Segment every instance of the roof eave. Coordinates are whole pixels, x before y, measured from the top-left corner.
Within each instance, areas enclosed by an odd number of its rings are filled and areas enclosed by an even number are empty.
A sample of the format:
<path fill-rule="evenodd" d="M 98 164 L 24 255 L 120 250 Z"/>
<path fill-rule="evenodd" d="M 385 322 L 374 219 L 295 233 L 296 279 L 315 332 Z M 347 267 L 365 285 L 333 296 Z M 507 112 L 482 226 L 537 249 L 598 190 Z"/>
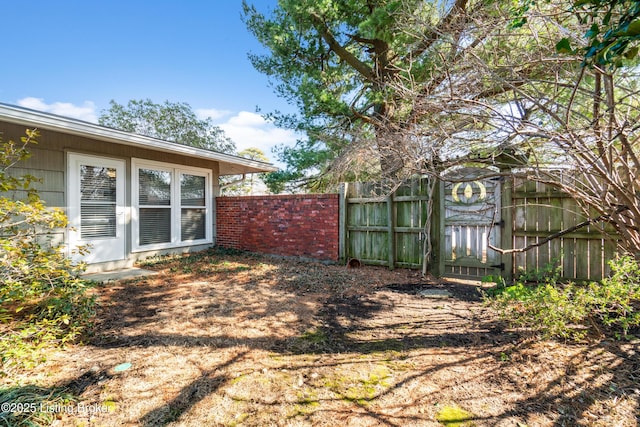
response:
<path fill-rule="evenodd" d="M 238 173 L 258 173 L 275 171 L 279 169 L 271 164 L 254 160 L 208 150 L 131 133 L 98 125 L 97 124 L 22 108 L 0 103 L 0 119 L 15 123 L 87 137 L 117 144 L 142 147 L 156 151 L 178 154 L 190 157 L 207 159 L 235 165 L 233 169 L 242 170 Z"/>

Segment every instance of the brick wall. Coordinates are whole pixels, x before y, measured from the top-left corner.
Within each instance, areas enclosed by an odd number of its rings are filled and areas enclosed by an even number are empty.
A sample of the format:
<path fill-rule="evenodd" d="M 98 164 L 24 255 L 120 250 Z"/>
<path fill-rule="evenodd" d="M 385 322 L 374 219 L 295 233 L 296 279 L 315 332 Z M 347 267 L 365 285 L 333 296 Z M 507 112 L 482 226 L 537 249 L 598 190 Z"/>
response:
<path fill-rule="evenodd" d="M 220 197 L 216 198 L 217 234 L 217 245 L 225 247 L 284 256 L 296 256 L 321 260 L 337 261 L 339 257 L 339 196 L 335 194 L 314 194 L 310 195 L 291 195 Z"/>

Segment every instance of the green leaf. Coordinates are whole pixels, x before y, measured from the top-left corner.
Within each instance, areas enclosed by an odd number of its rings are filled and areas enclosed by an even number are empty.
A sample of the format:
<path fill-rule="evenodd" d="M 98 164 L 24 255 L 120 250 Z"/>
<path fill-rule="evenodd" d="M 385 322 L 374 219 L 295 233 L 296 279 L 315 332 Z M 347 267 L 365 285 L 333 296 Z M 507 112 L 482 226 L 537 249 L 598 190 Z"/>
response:
<path fill-rule="evenodd" d="M 627 59 L 633 59 L 638 53 L 639 49 L 637 46 L 627 50 L 624 54 L 624 57 Z"/>
<path fill-rule="evenodd" d="M 585 54 L 585 58 L 587 59 L 591 58 L 597 54 L 598 52 L 598 47 L 596 46 L 591 46 L 587 51 Z"/>
<path fill-rule="evenodd" d="M 585 33 L 585 37 L 590 38 L 595 38 L 600 32 L 599 27 L 598 25 L 594 23 L 589 30 Z M 569 41 L 566 38 L 562 40 L 566 40 Z"/>
<path fill-rule="evenodd" d="M 562 38 L 556 45 L 556 51 L 559 53 L 572 53 L 574 52 L 568 39 L 569 38 Z"/>
<path fill-rule="evenodd" d="M 629 24 L 625 32 L 624 33 L 625 36 L 629 36 L 634 37 L 640 35 L 640 19 L 636 19 L 630 23 Z"/>
<path fill-rule="evenodd" d="M 522 27 L 527 21 L 527 17 L 523 17 L 525 16 L 514 19 L 510 24 L 508 28 L 515 29 Z"/>

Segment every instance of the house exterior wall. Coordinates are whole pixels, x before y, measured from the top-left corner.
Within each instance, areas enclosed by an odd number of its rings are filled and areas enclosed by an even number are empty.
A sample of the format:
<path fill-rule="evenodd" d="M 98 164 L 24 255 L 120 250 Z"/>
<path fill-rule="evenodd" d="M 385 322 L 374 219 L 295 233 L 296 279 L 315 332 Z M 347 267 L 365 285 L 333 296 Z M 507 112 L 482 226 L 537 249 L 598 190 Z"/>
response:
<path fill-rule="evenodd" d="M 35 154 L 20 167 L 32 169 L 65 171 L 65 152 L 76 152 L 84 154 L 128 159 L 137 157 L 144 159 L 210 169 L 218 176 L 219 164 L 215 161 L 150 150 L 145 148 L 128 145 L 121 145 L 75 135 L 52 131 L 45 129 L 39 129 L 40 136 L 37 140 L 38 144 L 27 148 Z M 34 127 L 4 122 L 0 121 L 0 130 L 4 141 L 12 140 L 19 141 L 25 134 L 25 129 Z M 49 153 L 44 157 L 35 155 L 40 149 Z"/>
<path fill-rule="evenodd" d="M 215 236 L 215 197 L 219 192 L 218 182 L 219 170 L 219 162 L 211 160 L 196 158 L 169 153 L 155 151 L 139 147 L 116 144 L 75 135 L 39 128 L 40 135 L 37 139 L 37 145 L 31 145 L 26 148 L 31 154 L 30 158 L 17 164 L 8 170 L 12 175 L 21 176 L 27 173 L 43 180 L 34 186 L 48 207 L 55 207 L 66 210 L 68 201 L 66 196 L 67 182 L 67 153 L 75 153 L 122 159 L 126 162 L 125 205 L 131 207 L 131 158 L 138 158 L 179 165 L 202 168 L 210 170 L 212 179 L 211 204 L 213 211 L 211 227 Z M 132 264 L 135 260 L 160 253 L 180 252 L 203 249 L 211 245 L 201 245 L 158 251 L 132 253 L 131 232 L 131 219 L 129 216 L 126 220 L 126 249 L 127 259 L 122 262 L 91 266 L 88 271 L 113 269 Z M 0 121 L 0 134 L 5 142 L 11 140 L 18 142 L 25 136 L 25 130 L 32 127 Z M 56 243 L 64 242 L 65 230 L 59 230 L 51 236 Z M 16 197 L 21 198 L 23 192 L 15 192 Z"/>
<path fill-rule="evenodd" d="M 339 261 L 339 194 L 312 194 L 307 195 L 244 196 L 236 197 L 220 197 L 216 198 L 217 228 L 217 245 L 225 247 L 284 256 L 293 256 L 328 261 Z"/>

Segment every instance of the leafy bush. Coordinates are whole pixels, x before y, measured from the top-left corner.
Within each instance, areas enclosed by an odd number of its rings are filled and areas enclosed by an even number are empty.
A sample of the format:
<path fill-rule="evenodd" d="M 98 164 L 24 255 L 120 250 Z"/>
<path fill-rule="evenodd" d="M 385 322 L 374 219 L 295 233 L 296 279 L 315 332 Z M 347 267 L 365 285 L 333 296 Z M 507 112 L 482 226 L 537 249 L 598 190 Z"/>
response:
<path fill-rule="evenodd" d="M 593 294 L 593 301 L 595 308 L 595 313 L 605 326 L 613 329 L 618 334 L 626 336 L 630 329 L 640 326 L 640 264 L 633 258 L 628 256 L 611 263 L 613 272 L 612 276 L 603 280 L 601 285 L 594 283 L 590 284 L 590 289 Z"/>
<path fill-rule="evenodd" d="M 32 185 L 36 180 L 31 176 L 14 177 L 9 170 L 15 164 L 28 158 L 27 146 L 35 142 L 37 132 L 29 130 L 18 145 L 12 141 L 4 142 L 0 139 L 2 146 L 0 153 L 0 232 L 0 346 L 1 373 L 11 365 L 28 366 L 35 364 L 42 356 L 42 349 L 54 344 L 63 344 L 80 336 L 89 324 L 93 313 L 93 298 L 86 296 L 87 284 L 77 276 L 83 269 L 83 265 L 76 265 L 48 237 L 53 231 L 67 226 L 67 219 L 61 210 L 47 208 Z"/>
<path fill-rule="evenodd" d="M 525 271 L 522 269 L 520 270 L 516 280 L 520 282 L 527 283 L 529 282 L 555 284 L 560 282 L 562 270 L 561 270 L 559 258 L 555 258 L 551 260 L 552 261 L 541 268 Z"/>
<path fill-rule="evenodd" d="M 528 328 L 539 333 L 543 336 L 577 340 L 583 339 L 588 336 L 613 336 L 617 338 L 628 338 L 632 328 L 640 326 L 640 266 L 634 258 L 626 256 L 610 262 L 613 274 L 600 282 L 594 282 L 586 284 L 568 283 L 557 283 L 557 274 L 553 273 L 541 283 L 531 284 L 521 280 L 510 286 L 498 287 L 487 294 L 487 302 L 497 310 L 501 317 L 515 326 Z"/>

